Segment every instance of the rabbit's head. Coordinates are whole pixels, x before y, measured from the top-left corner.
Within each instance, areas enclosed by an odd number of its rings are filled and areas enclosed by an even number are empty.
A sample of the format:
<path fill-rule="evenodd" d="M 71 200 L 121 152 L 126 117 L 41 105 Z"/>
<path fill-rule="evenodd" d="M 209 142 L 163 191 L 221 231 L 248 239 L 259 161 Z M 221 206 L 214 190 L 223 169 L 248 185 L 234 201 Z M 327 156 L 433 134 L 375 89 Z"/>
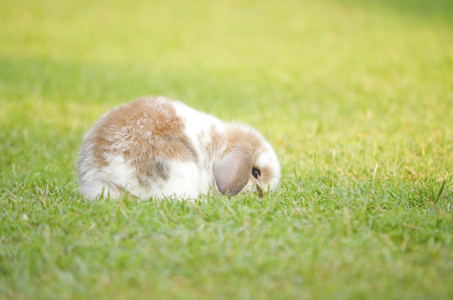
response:
<path fill-rule="evenodd" d="M 219 191 L 223 194 L 235 195 L 242 192 L 249 191 L 256 192 L 261 195 L 265 192 L 274 191 L 279 182 L 280 172 L 280 165 L 273 149 L 263 136 L 255 130 L 247 126 L 236 124 L 228 124 L 226 130 L 228 140 L 226 149 L 213 164 L 213 173 Z"/>

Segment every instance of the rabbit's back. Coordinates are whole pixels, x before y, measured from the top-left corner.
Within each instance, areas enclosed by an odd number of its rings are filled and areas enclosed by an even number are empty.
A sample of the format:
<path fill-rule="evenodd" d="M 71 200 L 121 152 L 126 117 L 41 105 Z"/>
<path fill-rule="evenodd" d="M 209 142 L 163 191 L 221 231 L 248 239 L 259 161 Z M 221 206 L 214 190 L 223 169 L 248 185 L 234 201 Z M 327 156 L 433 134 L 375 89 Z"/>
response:
<path fill-rule="evenodd" d="M 79 177 L 83 193 L 89 198 L 93 198 L 97 195 L 102 194 L 103 189 L 108 189 L 111 195 L 116 197 L 126 192 L 142 197 L 160 197 L 164 195 L 175 195 L 187 197 L 195 197 L 201 193 L 206 193 L 213 178 L 208 178 L 201 166 L 206 160 L 199 138 L 201 129 L 208 122 L 214 122 L 207 115 L 198 112 L 178 102 L 172 102 L 160 97 L 154 98 L 140 98 L 132 103 L 115 108 L 103 116 L 87 133 L 84 140 L 78 161 Z"/>

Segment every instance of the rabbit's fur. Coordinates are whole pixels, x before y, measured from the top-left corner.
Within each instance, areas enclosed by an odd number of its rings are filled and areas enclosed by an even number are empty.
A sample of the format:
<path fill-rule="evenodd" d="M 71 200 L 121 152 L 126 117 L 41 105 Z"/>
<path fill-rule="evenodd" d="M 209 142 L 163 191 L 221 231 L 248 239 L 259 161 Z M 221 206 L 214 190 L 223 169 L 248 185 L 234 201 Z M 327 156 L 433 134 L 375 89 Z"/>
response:
<path fill-rule="evenodd" d="M 81 191 L 87 199 L 93 199 L 100 195 L 120 198 L 125 192 L 143 199 L 175 196 L 186 198 L 196 198 L 211 191 L 219 191 L 223 194 L 233 195 L 247 190 L 260 193 L 274 190 L 279 181 L 280 167 L 277 157 L 273 149 L 260 133 L 250 127 L 234 123 L 224 123 L 212 116 L 195 110 L 180 102 L 168 100 L 162 97 L 144 97 L 111 110 L 101 117 L 86 134 L 81 148 L 77 165 Z"/>

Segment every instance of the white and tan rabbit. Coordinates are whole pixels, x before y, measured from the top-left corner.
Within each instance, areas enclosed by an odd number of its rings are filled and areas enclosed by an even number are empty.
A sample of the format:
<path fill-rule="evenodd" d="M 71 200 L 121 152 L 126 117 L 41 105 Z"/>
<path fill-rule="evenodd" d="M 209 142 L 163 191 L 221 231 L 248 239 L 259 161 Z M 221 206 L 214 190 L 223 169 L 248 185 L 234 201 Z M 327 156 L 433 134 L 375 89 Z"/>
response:
<path fill-rule="evenodd" d="M 234 123 L 224 123 L 212 116 L 195 110 L 180 102 L 168 100 L 162 97 L 144 97 L 111 110 L 101 117 L 85 135 L 77 163 L 81 191 L 87 199 L 93 199 L 100 195 L 116 198 L 126 193 L 143 199 L 175 196 L 183 198 L 196 198 L 217 189 L 222 194 L 234 195 L 244 191 L 258 192 L 273 191 L 279 182 L 280 166 L 275 152 L 262 135 L 252 128 Z"/>

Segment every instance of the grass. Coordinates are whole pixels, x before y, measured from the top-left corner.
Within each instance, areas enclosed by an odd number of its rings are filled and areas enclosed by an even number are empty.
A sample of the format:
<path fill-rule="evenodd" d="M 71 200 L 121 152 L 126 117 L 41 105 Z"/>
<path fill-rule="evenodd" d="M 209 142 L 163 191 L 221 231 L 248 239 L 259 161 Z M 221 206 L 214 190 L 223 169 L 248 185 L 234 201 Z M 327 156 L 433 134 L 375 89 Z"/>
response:
<path fill-rule="evenodd" d="M 0 173 L 0 299 L 90 299 L 171 298 L 222 299 L 226 298 L 445 299 L 453 298 L 453 188 L 453 2 L 446 0 L 420 1 L 325 0 L 317 1 L 194 1 L 190 5 L 183 1 L 1 1 L 0 5 Z M 228 120 L 233 119 L 248 123 L 262 131 L 276 149 L 283 167 L 282 183 L 277 192 L 262 199 L 249 195 L 227 199 L 219 197 L 194 202 L 164 201 L 102 200 L 92 203 L 84 202 L 77 190 L 75 163 L 83 132 L 107 109 L 149 93 L 178 98 L 196 108 Z"/>

